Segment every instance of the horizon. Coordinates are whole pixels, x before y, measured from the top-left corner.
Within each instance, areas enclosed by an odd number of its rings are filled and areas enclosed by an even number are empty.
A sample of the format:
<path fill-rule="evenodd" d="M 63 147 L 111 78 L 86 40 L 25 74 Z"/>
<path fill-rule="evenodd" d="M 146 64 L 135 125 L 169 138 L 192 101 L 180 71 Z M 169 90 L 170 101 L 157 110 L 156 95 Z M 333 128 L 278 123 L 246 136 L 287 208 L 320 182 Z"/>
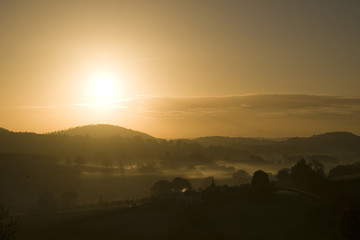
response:
<path fill-rule="evenodd" d="M 205 136 L 218 136 L 268 138 L 283 138 L 295 136 L 303 137 L 315 135 L 327 132 L 350 132 L 359 135 L 360 131 L 357 124 L 360 119 L 360 98 L 335 96 L 330 95 L 292 94 L 253 94 L 255 95 L 198 97 L 168 97 L 140 96 L 115 103 L 111 106 L 95 109 L 86 105 L 54 106 L 43 106 L 11 107 L 3 109 L 4 116 L 18 115 L 23 114 L 20 122 L 12 121 L 7 124 L 1 120 L 1 127 L 14 131 L 43 133 L 47 133 L 79 126 L 95 124 L 107 124 L 119 126 L 147 133 L 155 137 L 168 139 L 179 138 L 193 138 Z"/>
<path fill-rule="evenodd" d="M 314 134 L 306 136 L 296 136 L 278 137 L 274 138 L 257 136 L 259 137 L 245 136 L 236 136 L 214 135 L 208 135 L 200 136 L 189 138 L 163 138 L 152 135 L 146 132 L 139 131 L 135 129 L 132 129 L 117 125 L 108 124 L 100 123 L 95 124 L 90 124 L 70 127 L 64 129 L 60 129 L 48 132 L 43 132 L 21 131 L 14 131 L 10 129 L 2 128 L 0 125 L 0 129 L 13 133 L 27 133 L 41 135 L 48 135 L 62 133 L 73 130 L 81 128 L 96 127 L 104 127 L 102 126 L 110 127 L 119 128 L 131 131 L 138 132 L 139 134 L 143 134 L 148 135 L 157 139 L 172 140 L 181 140 L 183 139 L 188 140 L 192 140 L 200 138 L 214 138 L 218 137 L 223 138 L 237 138 L 265 140 L 272 140 L 276 141 L 282 139 L 280 140 L 285 140 L 293 138 L 309 138 L 321 135 L 332 134 L 342 133 L 343 134 L 351 134 L 356 136 L 360 136 L 352 132 L 346 131 L 337 131 L 325 132 L 317 134 Z M 88 135 L 96 138 L 96 136 L 92 136 L 88 134 L 73 134 L 76 135 Z M 115 134 L 111 136 L 122 135 L 120 134 Z"/>
<path fill-rule="evenodd" d="M 294 136 L 305 136 L 332 131 L 347 131 L 360 134 L 357 124 L 360 120 L 360 71 L 358 65 L 360 53 L 358 28 L 360 21 L 360 3 L 355 1 L 340 2 L 334 1 L 321 2 L 305 1 L 290 3 L 286 1 L 228 1 L 220 2 L 215 0 L 170 2 L 165 0 L 150 3 L 146 1 L 78 0 L 70 2 L 53 1 L 46 3 L 40 0 L 0 1 L 0 126 L 17 131 L 29 131 L 43 133 L 66 128 L 96 123 L 112 124 L 138 130 L 162 138 L 188 138 L 211 135 L 264 137 L 271 138 Z"/>

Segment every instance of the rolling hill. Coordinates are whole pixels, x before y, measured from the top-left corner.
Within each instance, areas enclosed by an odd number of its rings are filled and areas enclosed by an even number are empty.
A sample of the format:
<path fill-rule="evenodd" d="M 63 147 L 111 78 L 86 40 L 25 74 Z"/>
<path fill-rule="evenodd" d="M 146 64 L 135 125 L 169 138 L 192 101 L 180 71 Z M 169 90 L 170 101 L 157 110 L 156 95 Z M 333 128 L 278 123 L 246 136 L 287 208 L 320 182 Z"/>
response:
<path fill-rule="evenodd" d="M 128 137 L 142 136 L 144 139 L 149 138 L 155 138 L 143 132 L 133 130 L 118 126 L 105 124 L 98 124 L 96 125 L 88 125 L 76 127 L 68 129 L 55 132 L 52 134 L 57 134 L 73 136 L 79 135 L 83 136 L 98 137 L 105 137 L 118 136 L 127 138 Z"/>
<path fill-rule="evenodd" d="M 259 139 L 253 138 L 229 137 L 221 137 L 217 136 L 209 137 L 203 137 L 195 139 L 193 141 L 200 144 L 205 147 L 212 146 L 219 146 L 231 148 L 244 149 L 251 150 L 260 153 L 299 152 L 360 152 L 360 136 L 358 136 L 348 132 L 329 132 L 322 134 L 316 135 L 309 137 L 295 137 L 282 140 Z"/>
<path fill-rule="evenodd" d="M 0 126 L 0 132 L 8 132 L 10 131 L 4 128 L 1 128 Z"/>

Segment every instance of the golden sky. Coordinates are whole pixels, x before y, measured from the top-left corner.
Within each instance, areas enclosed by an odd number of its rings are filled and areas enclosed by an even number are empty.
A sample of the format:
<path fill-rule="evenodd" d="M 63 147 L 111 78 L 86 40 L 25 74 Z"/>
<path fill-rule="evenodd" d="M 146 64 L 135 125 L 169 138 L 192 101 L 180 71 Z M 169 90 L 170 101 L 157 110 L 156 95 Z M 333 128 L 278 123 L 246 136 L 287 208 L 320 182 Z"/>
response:
<path fill-rule="evenodd" d="M 110 123 L 143 131 L 159 137 L 183 137 L 203 135 L 218 135 L 275 136 L 304 135 L 326 131 L 346 130 L 360 133 L 355 123 L 358 119 L 358 102 L 334 105 L 326 96 L 338 96 L 354 99 L 360 98 L 360 2 L 353 0 L 344 1 L 320 0 L 287 1 L 189 0 L 127 1 L 109 0 L 0 0 L 0 126 L 16 131 L 46 132 L 90 123 Z M 292 112 L 287 121 L 279 125 L 279 119 L 268 120 L 258 108 L 244 111 L 243 98 L 230 96 L 252 95 L 264 102 L 263 95 L 275 100 L 278 93 L 284 94 L 287 102 L 302 102 L 305 98 L 311 111 L 302 105 L 301 114 Z M 205 115 L 200 116 L 178 107 L 174 101 L 175 97 L 195 110 L 198 98 L 207 101 Z M 265 111 L 272 116 L 282 113 L 289 117 L 289 109 L 283 109 L 280 101 L 274 101 L 274 105 Z M 316 96 L 329 102 L 319 110 Z M 233 116 L 228 106 L 238 109 Z M 305 111 L 308 115 L 306 121 L 302 118 Z M 209 114 L 208 108 L 215 109 L 213 113 Z M 98 80 L 107 84 L 94 84 Z M 304 95 L 315 97 L 308 100 Z M 165 99 L 167 107 L 163 108 Z"/>

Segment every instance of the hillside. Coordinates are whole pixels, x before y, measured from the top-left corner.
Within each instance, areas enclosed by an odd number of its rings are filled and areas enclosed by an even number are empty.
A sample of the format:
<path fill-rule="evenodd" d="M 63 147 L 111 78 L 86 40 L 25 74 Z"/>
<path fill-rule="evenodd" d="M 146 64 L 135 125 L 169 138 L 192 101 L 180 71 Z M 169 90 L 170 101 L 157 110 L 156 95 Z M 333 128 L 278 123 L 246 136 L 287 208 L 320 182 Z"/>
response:
<path fill-rule="evenodd" d="M 254 138 L 233 137 L 213 136 L 210 137 L 202 137 L 192 140 L 204 146 L 216 145 L 230 147 L 236 147 L 240 145 L 252 146 L 255 145 L 268 145 L 274 142 L 273 140 Z"/>
<path fill-rule="evenodd" d="M 48 134 L 20 133 L 0 130 L 0 152 L 9 153 L 42 154 L 56 156 L 60 158 L 82 156 L 89 159 L 95 159 L 98 154 L 106 154 L 111 159 L 145 160 L 158 161 L 166 159 L 170 159 L 171 165 L 177 165 L 181 162 L 185 161 L 192 153 L 201 153 L 208 159 L 217 159 L 221 158 L 236 159 L 241 159 L 252 162 L 252 160 L 248 158 L 252 155 L 286 154 L 295 155 L 313 154 L 328 155 L 333 155 L 338 157 L 347 156 L 345 158 L 356 159 L 360 152 L 360 137 L 351 133 L 343 132 L 337 132 L 327 133 L 310 137 L 297 138 L 297 137 L 284 140 L 220 137 L 204 137 L 191 140 L 187 139 L 175 140 L 170 141 L 157 139 L 145 133 L 128 129 L 122 127 L 109 125 L 88 125 L 60 131 Z"/>
<path fill-rule="evenodd" d="M 280 147 L 294 149 L 301 151 L 309 150 L 324 151 L 335 152 L 333 151 L 354 152 L 359 152 L 360 150 L 359 145 L 360 147 L 360 136 L 358 136 L 348 132 L 331 132 L 317 135 L 307 138 L 291 138 L 281 143 L 280 142 Z"/>
<path fill-rule="evenodd" d="M 60 134 L 74 136 L 79 135 L 83 136 L 98 137 L 109 137 L 113 136 L 130 137 L 140 136 L 144 138 L 153 138 L 153 137 L 145 133 L 138 131 L 133 130 L 118 126 L 105 124 L 99 124 L 95 125 L 89 125 L 72 128 L 55 132 L 56 134 Z"/>
<path fill-rule="evenodd" d="M 4 128 L 1 128 L 0 126 L 0 132 L 8 132 L 10 131 Z"/>
<path fill-rule="evenodd" d="M 90 239 L 127 239 L 131 240 L 142 239 L 220 239 L 326 239 L 334 226 L 335 217 L 329 209 L 312 200 L 299 195 L 289 194 L 285 192 L 280 192 L 267 201 L 253 202 L 241 200 L 224 204 L 216 204 L 206 203 L 194 206 L 175 206 L 170 202 L 151 202 L 131 208 L 117 207 L 93 211 L 85 211 L 69 213 L 28 216 L 23 217 L 23 224 L 18 236 L 20 240 L 45 239 Z M 141 225 L 141 231 L 138 230 Z"/>
<path fill-rule="evenodd" d="M 341 152 L 360 152 L 360 136 L 358 136 L 348 132 L 330 132 L 328 133 L 321 134 L 308 137 L 295 137 L 282 140 L 260 139 L 252 138 L 230 137 L 221 137 L 217 136 L 209 137 L 203 137 L 195 139 L 193 141 L 200 144 L 205 147 L 212 146 L 210 145 L 241 149 L 261 153 L 299 152 Z"/>

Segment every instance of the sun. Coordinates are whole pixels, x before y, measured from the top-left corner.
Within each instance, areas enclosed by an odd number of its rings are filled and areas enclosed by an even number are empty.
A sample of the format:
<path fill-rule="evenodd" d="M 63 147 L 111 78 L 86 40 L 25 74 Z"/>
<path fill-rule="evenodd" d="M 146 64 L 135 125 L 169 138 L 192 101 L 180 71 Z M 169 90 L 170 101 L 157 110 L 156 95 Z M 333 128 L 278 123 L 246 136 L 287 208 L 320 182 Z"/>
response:
<path fill-rule="evenodd" d="M 101 72 L 95 74 L 91 77 L 90 82 L 88 89 L 89 101 L 90 99 L 91 104 L 98 105 L 111 105 L 116 103 L 120 96 L 119 81 L 117 77 L 110 73 L 106 72 Z"/>

